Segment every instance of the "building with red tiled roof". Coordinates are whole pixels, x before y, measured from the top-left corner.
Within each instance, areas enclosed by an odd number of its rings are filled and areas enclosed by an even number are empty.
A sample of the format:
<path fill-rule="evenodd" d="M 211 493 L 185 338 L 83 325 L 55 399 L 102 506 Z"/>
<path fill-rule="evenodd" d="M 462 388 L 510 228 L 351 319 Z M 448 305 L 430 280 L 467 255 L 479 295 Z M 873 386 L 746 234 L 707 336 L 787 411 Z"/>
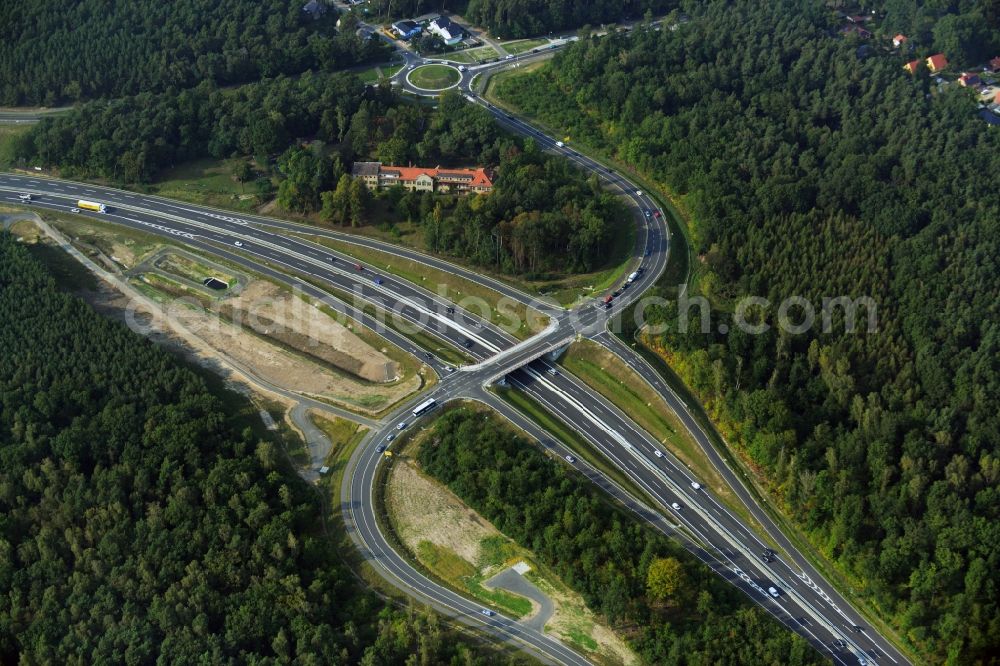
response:
<path fill-rule="evenodd" d="M 931 71 L 933 73 L 937 73 L 947 68 L 948 66 L 948 62 L 945 56 L 939 53 L 931 56 L 926 59 L 927 66 Z"/>
<path fill-rule="evenodd" d="M 920 67 L 922 61 L 918 60 L 915 60 L 908 62 L 904 65 L 904 69 L 911 74 L 915 74 Z"/>
<path fill-rule="evenodd" d="M 416 167 L 385 166 L 378 162 L 355 162 L 352 168 L 352 176 L 361 179 L 370 190 L 382 189 L 398 185 L 408 190 L 447 193 L 489 193 L 493 186 L 492 174 L 483 168 L 471 169 L 451 169 Z"/>
<path fill-rule="evenodd" d="M 1000 56 L 992 58 L 989 63 L 991 71 L 996 72 L 1000 71 Z"/>
<path fill-rule="evenodd" d="M 907 42 L 908 40 L 906 36 L 900 33 L 893 37 L 892 43 L 894 47 L 898 47 Z"/>

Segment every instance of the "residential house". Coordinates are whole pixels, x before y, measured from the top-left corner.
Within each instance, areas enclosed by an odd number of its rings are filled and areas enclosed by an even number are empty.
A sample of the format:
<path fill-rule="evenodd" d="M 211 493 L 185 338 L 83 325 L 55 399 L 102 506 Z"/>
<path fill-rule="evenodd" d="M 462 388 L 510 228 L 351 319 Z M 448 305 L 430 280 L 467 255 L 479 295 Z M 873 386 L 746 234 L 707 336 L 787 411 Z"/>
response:
<path fill-rule="evenodd" d="M 418 24 L 410 20 L 402 20 L 392 24 L 392 29 L 401 39 L 408 40 L 420 34 L 422 30 Z"/>
<path fill-rule="evenodd" d="M 379 162 L 355 162 L 352 167 L 352 176 L 361 180 L 370 191 L 399 185 L 410 191 L 449 193 L 489 193 L 493 186 L 493 175 L 485 168 L 469 169 L 450 169 L 414 167 L 384 166 Z"/>
<path fill-rule="evenodd" d="M 431 20 L 428 26 L 428 31 L 440 37 L 446 45 L 453 46 L 461 42 L 465 37 L 465 31 L 457 24 L 452 21 L 447 17 L 439 16 Z"/>
<path fill-rule="evenodd" d="M 921 62 L 920 60 L 913 60 L 904 64 L 904 69 L 911 74 L 916 74 L 917 70 L 920 68 Z"/>
<path fill-rule="evenodd" d="M 909 40 L 902 34 L 898 34 L 894 36 L 892 42 L 894 47 L 898 48 L 907 42 Z"/>
<path fill-rule="evenodd" d="M 966 87 L 977 88 L 981 87 L 983 83 L 978 74 L 972 73 L 963 73 L 958 80 L 959 85 Z"/>
<path fill-rule="evenodd" d="M 1000 55 L 990 60 L 989 66 L 992 72 L 1000 72 Z"/>
<path fill-rule="evenodd" d="M 367 41 L 373 38 L 375 34 L 375 32 L 373 28 L 366 26 L 358 28 L 355 32 L 356 36 L 362 41 Z"/>
<path fill-rule="evenodd" d="M 856 34 L 863 39 L 868 39 L 872 37 L 872 33 L 860 25 L 854 24 L 846 25 L 841 28 L 840 32 L 844 35 Z"/>
<path fill-rule="evenodd" d="M 317 20 L 323 17 L 329 9 L 329 6 L 319 0 L 310 0 L 302 7 L 302 11 L 313 19 Z"/>
<path fill-rule="evenodd" d="M 932 73 L 937 73 L 944 70 L 948 67 L 948 62 L 945 56 L 939 53 L 931 56 L 926 59 L 926 62 L 928 67 Z"/>

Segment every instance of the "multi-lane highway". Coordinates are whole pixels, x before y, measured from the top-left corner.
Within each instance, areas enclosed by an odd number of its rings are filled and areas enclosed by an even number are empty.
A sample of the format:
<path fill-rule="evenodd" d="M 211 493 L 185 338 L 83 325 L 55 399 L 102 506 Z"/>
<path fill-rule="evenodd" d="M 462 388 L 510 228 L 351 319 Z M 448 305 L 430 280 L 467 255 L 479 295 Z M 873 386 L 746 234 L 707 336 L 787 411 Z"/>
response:
<path fill-rule="evenodd" d="M 520 342 L 507 332 L 419 286 L 357 263 L 355 259 L 303 239 L 302 232 L 346 240 L 346 235 L 269 218 L 228 212 L 94 185 L 23 175 L 0 175 L 0 201 L 65 212 L 75 208 L 77 199 L 92 199 L 108 204 L 108 213 L 78 213 L 162 236 L 227 260 L 291 286 L 349 316 L 432 365 L 442 377 L 431 396 L 440 403 L 461 397 L 485 401 L 554 451 L 564 453 L 531 423 L 482 387 L 503 376 L 581 434 L 656 504 L 648 507 L 582 462 L 572 464 L 657 528 L 681 538 L 688 548 L 780 621 L 838 663 L 906 663 L 906 659 L 866 623 L 789 542 L 717 453 L 686 407 L 650 366 L 607 332 L 606 322 L 657 280 L 669 259 L 670 238 L 658 205 L 627 179 L 471 94 L 472 75 L 511 64 L 507 61 L 463 72 L 462 89 L 510 129 L 533 138 L 540 147 L 559 154 L 596 175 L 630 202 L 640 229 L 632 269 L 642 265 L 645 272 L 607 309 L 593 301 L 570 312 L 538 301 L 523 292 L 444 261 L 371 239 L 348 238 L 354 242 L 456 273 L 547 313 L 551 325 L 534 337 Z M 718 501 L 686 468 L 615 406 L 541 357 L 579 335 L 591 337 L 621 356 L 665 398 L 778 546 L 776 554 L 764 556 L 769 543 Z M 377 523 L 371 494 L 383 456 L 376 449 L 408 414 L 411 404 L 399 410 L 354 453 L 343 488 L 345 514 L 351 534 L 378 570 L 417 597 L 467 622 L 479 624 L 494 634 L 521 642 L 534 652 L 560 664 L 586 661 L 562 644 L 498 614 L 485 615 L 479 605 L 425 577 L 394 551 Z M 420 349 L 399 331 L 409 326 L 467 354 L 475 361 L 455 371 L 437 360 L 432 349 Z M 396 323 L 384 325 L 385 312 Z M 22 194 L 32 194 L 31 202 L 20 200 Z"/>

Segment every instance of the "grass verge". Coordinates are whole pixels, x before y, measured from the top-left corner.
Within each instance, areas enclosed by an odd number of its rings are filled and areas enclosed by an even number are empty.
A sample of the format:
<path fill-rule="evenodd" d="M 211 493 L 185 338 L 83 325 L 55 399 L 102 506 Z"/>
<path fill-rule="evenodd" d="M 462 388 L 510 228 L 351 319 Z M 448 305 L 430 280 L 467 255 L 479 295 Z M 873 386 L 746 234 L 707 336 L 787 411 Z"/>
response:
<path fill-rule="evenodd" d="M 548 317 L 521 303 L 515 302 L 495 291 L 458 275 L 441 270 L 416 261 L 396 256 L 389 253 L 323 237 L 298 234 L 311 241 L 325 246 L 434 292 L 443 298 L 480 315 L 484 314 L 483 308 L 474 307 L 478 301 L 484 302 L 489 308 L 491 322 L 510 332 L 517 338 L 523 340 L 544 329 L 549 323 Z M 515 331 L 510 321 L 519 322 L 520 326 Z"/>
<path fill-rule="evenodd" d="M 516 40 L 511 42 L 501 43 L 501 47 L 509 53 L 516 55 L 526 52 L 543 45 L 547 44 L 548 40 L 544 38 L 537 38 L 533 39 Z"/>

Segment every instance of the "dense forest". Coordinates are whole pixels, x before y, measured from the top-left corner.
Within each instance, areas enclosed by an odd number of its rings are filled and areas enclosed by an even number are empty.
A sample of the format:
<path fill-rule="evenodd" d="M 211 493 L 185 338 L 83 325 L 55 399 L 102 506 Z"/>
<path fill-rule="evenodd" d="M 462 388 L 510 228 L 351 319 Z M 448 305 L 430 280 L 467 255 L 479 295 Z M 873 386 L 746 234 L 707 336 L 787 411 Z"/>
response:
<path fill-rule="evenodd" d="M 590 0 L 586 2 L 575 2 L 571 0 L 469 0 L 465 16 L 473 23 L 484 26 L 495 36 L 505 38 L 528 37 L 590 25 L 596 26 L 631 19 L 638 19 L 648 12 L 662 14 L 677 6 L 677 0 Z"/>
<path fill-rule="evenodd" d="M 806 642 L 780 625 L 673 541 L 645 526 L 601 495 L 600 491 L 499 422 L 467 409 L 454 409 L 440 417 L 417 455 L 424 470 L 437 478 L 505 534 L 530 549 L 564 581 L 583 596 L 589 606 L 626 635 L 645 664 L 770 664 L 786 666 L 824 663 Z"/>
<path fill-rule="evenodd" d="M 307 214 L 318 212 L 322 222 L 350 226 L 407 221 L 420 225 L 428 248 L 505 272 L 528 276 L 586 272 L 607 264 L 612 232 L 629 218 L 621 203 L 563 160 L 546 156 L 533 145 L 502 132 L 488 111 L 467 102 L 456 92 L 443 95 L 437 110 L 405 102 L 389 86 L 367 87 L 351 74 L 305 74 L 294 79 L 281 77 L 222 91 L 206 83 L 177 94 L 142 94 L 110 101 L 89 103 L 69 113 L 44 120 L 24 136 L 16 151 L 24 163 L 58 164 L 62 176 L 95 177 L 120 182 L 149 182 L 163 169 L 195 158 L 255 155 L 259 164 L 267 166 L 277 153 L 278 203 L 285 211 Z M 377 159 L 386 163 L 456 166 L 481 165 L 498 167 L 494 191 L 489 196 L 470 199 L 453 196 L 406 194 L 400 190 L 382 194 L 376 206 L 364 188 L 347 175 L 353 160 Z M 258 180 L 265 194 L 270 191 L 270 178 Z"/>
<path fill-rule="evenodd" d="M 430 612 L 396 611 L 362 588 L 336 553 L 336 547 L 320 529 L 322 508 L 317 498 L 281 462 L 281 454 L 272 442 L 259 440 L 222 408 L 203 380 L 147 341 L 95 313 L 80 300 L 60 292 L 39 263 L 7 233 L 0 234 L 0 590 L 0 660 L 4 663 L 270 663 L 383 665 L 457 663 L 509 663 L 508 659 L 477 654 Z"/>
<path fill-rule="evenodd" d="M 877 13 L 879 33 L 887 38 L 902 32 L 919 54 L 944 52 L 951 62 L 961 67 L 971 67 L 1000 54 L 1000 3 L 994 1 L 966 0 L 943 2 L 932 0 L 879 0 L 867 3 Z"/>
<path fill-rule="evenodd" d="M 0 42 L 0 105 L 51 105 L 76 102 L 82 99 L 189 88 L 203 81 L 224 85 L 316 69 L 332 70 L 346 67 L 383 53 L 379 41 L 361 42 L 349 22 L 340 34 L 334 27 L 337 12 L 331 11 L 317 21 L 303 11 L 300 0 L 174 0 L 168 3 L 157 0 L 81 0 L 61 3 L 42 0 L 6 0 L 0 4 L 0 23 L 6 36 Z"/>
<path fill-rule="evenodd" d="M 855 40 L 837 37 L 832 12 L 819 2 L 687 2 L 693 20 L 673 31 L 654 31 L 583 41 L 557 56 L 551 66 L 500 87 L 501 96 L 628 163 L 667 187 L 690 214 L 696 247 L 695 286 L 714 303 L 709 333 L 695 325 L 681 332 L 675 304 L 652 313 L 654 323 L 666 322 L 669 330 L 651 340 L 703 400 L 722 429 L 769 481 L 770 489 L 816 544 L 931 662 L 975 663 L 1000 653 L 1000 612 L 995 572 L 1000 568 L 1000 413 L 1000 262 L 1000 135 L 978 117 L 971 92 L 954 85 L 940 89 L 925 75 L 910 77 L 901 68 L 905 54 L 886 53 L 858 60 Z M 847 333 L 841 315 L 827 333 L 818 324 L 799 334 L 783 333 L 777 325 L 776 305 L 791 295 L 804 296 L 819 311 L 824 297 L 870 297 L 876 304 L 877 330 L 868 332 L 862 307 L 857 330 Z M 764 296 L 775 306 L 755 320 L 772 325 L 763 335 L 749 335 L 733 325 L 731 312 L 739 297 Z"/>

